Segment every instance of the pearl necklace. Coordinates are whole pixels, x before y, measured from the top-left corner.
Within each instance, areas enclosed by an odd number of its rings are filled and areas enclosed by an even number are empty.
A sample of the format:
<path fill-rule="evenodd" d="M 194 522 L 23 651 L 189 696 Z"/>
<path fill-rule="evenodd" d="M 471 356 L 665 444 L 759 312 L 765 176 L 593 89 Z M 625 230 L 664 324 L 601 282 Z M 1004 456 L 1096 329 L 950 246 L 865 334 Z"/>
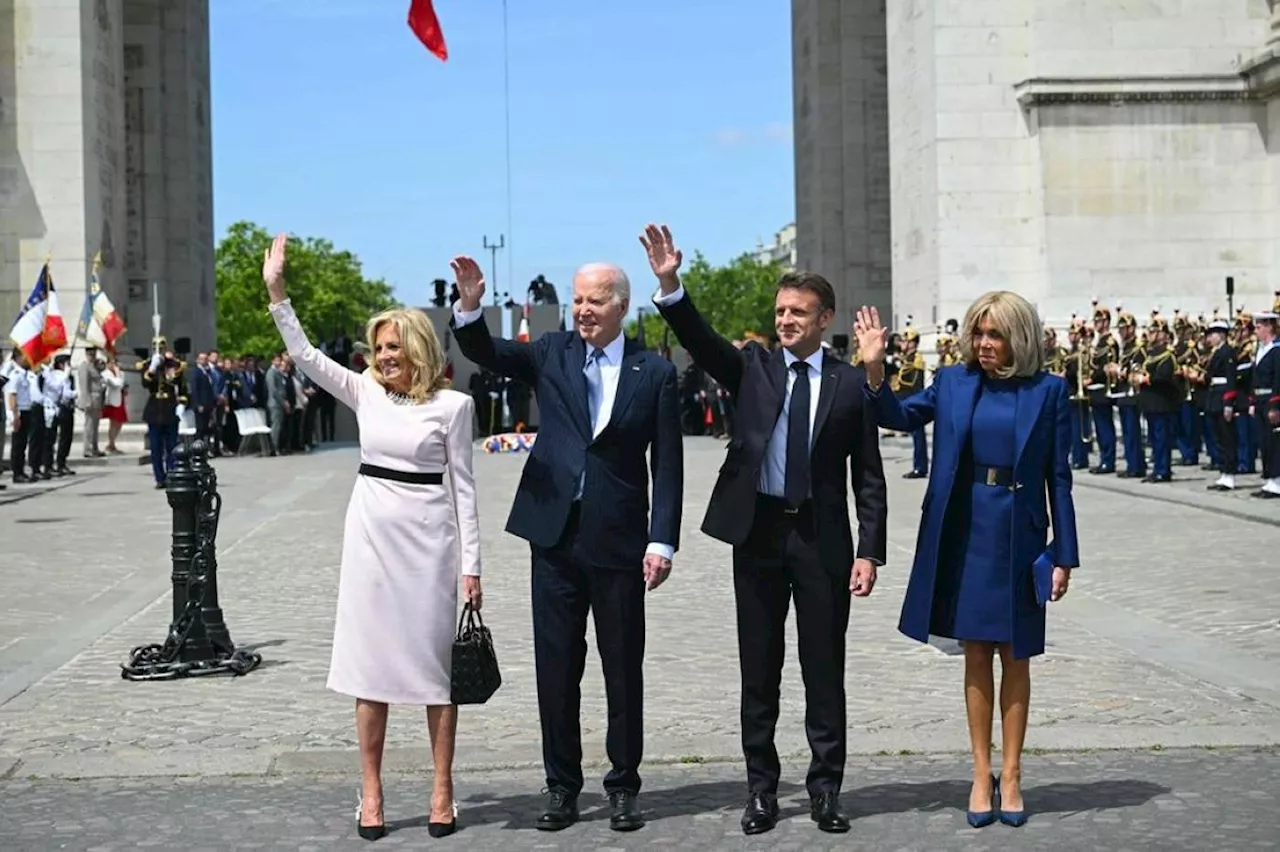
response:
<path fill-rule="evenodd" d="M 400 392 L 384 388 L 387 397 L 393 404 L 405 406 L 417 405 L 419 402 L 408 395 Z"/>

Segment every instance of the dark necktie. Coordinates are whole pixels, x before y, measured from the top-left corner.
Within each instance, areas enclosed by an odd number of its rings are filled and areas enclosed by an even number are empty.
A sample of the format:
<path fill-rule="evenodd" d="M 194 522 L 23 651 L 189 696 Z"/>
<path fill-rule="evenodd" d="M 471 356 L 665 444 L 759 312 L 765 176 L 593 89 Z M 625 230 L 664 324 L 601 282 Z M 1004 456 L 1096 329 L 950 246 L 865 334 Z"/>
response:
<path fill-rule="evenodd" d="M 810 382 L 808 378 L 808 364 L 804 361 L 796 361 L 790 367 L 796 374 L 791 393 L 789 412 L 784 495 L 788 505 L 794 508 L 798 507 L 808 498 L 810 489 L 809 435 L 810 403 Z"/>

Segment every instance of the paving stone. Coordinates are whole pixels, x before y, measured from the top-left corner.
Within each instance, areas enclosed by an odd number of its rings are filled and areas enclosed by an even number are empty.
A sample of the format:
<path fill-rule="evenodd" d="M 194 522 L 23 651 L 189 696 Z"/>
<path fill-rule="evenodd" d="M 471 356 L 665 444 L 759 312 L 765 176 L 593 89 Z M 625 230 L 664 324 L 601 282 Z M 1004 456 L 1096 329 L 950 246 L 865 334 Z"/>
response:
<path fill-rule="evenodd" d="M 581 797 L 582 822 L 551 835 L 533 829 L 543 781 L 538 771 L 460 773 L 455 778 L 460 830 L 439 847 L 489 850 L 666 848 L 815 850 L 857 848 L 930 852 L 1019 848 L 1060 850 L 1219 849 L 1273 849 L 1280 832 L 1280 816 L 1271 804 L 1278 754 L 1271 750 L 1130 751 L 1029 755 L 1023 766 L 1024 796 L 1030 820 L 1020 830 L 997 825 L 974 831 L 964 822 L 971 768 L 965 758 L 947 755 L 854 758 L 849 765 L 842 805 L 854 822 L 850 835 L 823 835 L 809 819 L 803 764 L 787 764 L 779 792 L 783 820 L 774 832 L 749 841 L 742 836 L 738 823 L 745 797 L 742 770 L 737 763 L 686 764 L 648 768 L 640 801 L 648 825 L 629 835 L 609 831 L 607 805 L 598 791 L 587 789 Z M 0 813 L 0 828 L 10 848 L 38 850 L 233 849 L 314 850 L 369 848 L 355 833 L 356 778 L 296 777 L 65 782 L 45 780 L 0 782 L 6 806 Z M 386 814 L 390 831 L 377 848 L 421 847 L 433 844 L 426 829 L 431 780 L 421 775 L 386 778 Z"/>
<path fill-rule="evenodd" d="M 132 646 L 161 640 L 170 621 L 167 503 L 139 471 L 112 470 L 88 488 L 98 499 L 77 496 L 80 486 L 13 505 L 0 518 L 0 534 L 10 543 L 24 518 L 65 518 L 45 541 L 28 538 L 0 555 L 0 592 L 7 617 L 0 628 L 0 682 L 23 687 L 0 695 L 0 760 L 18 761 L 12 778 L 82 777 L 343 772 L 355 747 L 352 701 L 325 691 L 337 583 L 341 520 L 359 457 L 353 448 L 338 448 L 304 456 L 219 461 L 224 504 L 219 553 L 221 600 L 232 638 L 263 653 L 264 665 L 244 678 L 137 684 L 120 680 L 119 666 Z M 1083 560 L 1067 599 L 1051 606 L 1047 654 L 1035 662 L 1029 747 L 1046 749 L 1268 745 L 1280 743 L 1280 622 L 1280 577 L 1265 557 L 1280 541 L 1275 527 L 1083 486 L 1076 490 Z M 689 439 L 686 450 L 685 531 L 671 581 L 647 598 L 646 757 L 650 760 L 738 758 L 738 673 L 729 548 L 697 530 L 724 445 L 710 439 Z M 857 754 L 968 751 L 963 714 L 962 663 L 946 642 L 921 646 L 897 634 L 896 625 L 918 523 L 924 483 L 904 479 L 906 443 L 885 440 L 890 492 L 889 560 L 872 597 L 855 601 L 848 636 L 847 682 L 851 749 Z M 502 531 L 524 456 L 477 455 L 484 553 L 486 621 L 495 632 L 505 685 L 487 706 L 462 711 L 457 758 L 460 768 L 537 767 L 540 761 L 529 604 L 528 545 Z M 802 686 L 790 626 L 778 744 L 786 755 L 804 755 Z M 428 765 L 422 710 L 395 708 L 388 737 L 388 764 L 412 769 Z M 583 731 L 588 759 L 602 759 L 605 717 L 602 676 L 593 652 L 583 684 Z"/>

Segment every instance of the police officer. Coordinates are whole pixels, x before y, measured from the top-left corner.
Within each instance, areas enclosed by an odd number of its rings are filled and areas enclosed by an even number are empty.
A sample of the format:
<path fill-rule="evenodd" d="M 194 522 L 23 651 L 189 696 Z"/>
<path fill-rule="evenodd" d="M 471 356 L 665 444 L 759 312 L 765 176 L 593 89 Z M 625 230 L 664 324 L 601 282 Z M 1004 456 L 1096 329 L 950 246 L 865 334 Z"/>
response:
<path fill-rule="evenodd" d="M 1262 464 L 1263 486 L 1251 496 L 1267 499 L 1280 499 L 1280 435 L 1277 431 L 1280 427 L 1280 345 L 1276 341 L 1278 314 L 1272 311 L 1257 312 L 1253 317 L 1257 343 L 1252 374 L 1252 398 Z"/>
<path fill-rule="evenodd" d="M 183 365 L 168 347 L 164 337 L 158 337 L 152 342 L 156 350 L 148 361 L 139 362 L 138 366 L 142 373 L 142 385 L 150 393 L 142 415 L 148 427 L 148 437 L 153 474 L 157 489 L 164 489 L 168 473 L 173 467 L 173 454 L 177 441 L 180 421 L 188 403 L 187 388 Z"/>
<path fill-rule="evenodd" d="M 901 348 L 896 372 L 890 378 L 891 390 L 900 398 L 905 398 L 924 389 L 927 366 L 923 357 L 919 350 L 919 332 L 911 326 L 912 317 L 908 316 L 906 327 L 901 334 Z M 924 427 L 922 426 L 911 433 L 913 444 L 913 454 L 912 469 L 903 476 L 909 479 L 925 478 L 928 474 L 929 461 L 927 440 Z"/>

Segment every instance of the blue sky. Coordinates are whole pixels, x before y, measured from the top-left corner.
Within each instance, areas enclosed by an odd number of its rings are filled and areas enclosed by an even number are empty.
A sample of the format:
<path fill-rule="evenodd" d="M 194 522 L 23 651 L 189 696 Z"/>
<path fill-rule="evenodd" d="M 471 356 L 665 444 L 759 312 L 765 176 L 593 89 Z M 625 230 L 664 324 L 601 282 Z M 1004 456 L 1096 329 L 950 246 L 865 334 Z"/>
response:
<path fill-rule="evenodd" d="M 530 279 L 542 272 L 567 295 L 574 267 L 599 259 L 621 263 L 643 294 L 650 276 L 636 235 L 647 220 L 668 221 L 688 254 L 699 248 L 714 262 L 723 262 L 765 240 L 794 217 L 789 2 L 774 0 L 509 0 L 512 221 L 508 224 L 503 83 L 502 0 L 435 0 L 451 56 L 446 64 L 436 59 L 414 37 L 405 24 L 409 0 L 211 0 L 215 222 L 219 238 L 231 222 L 246 218 L 275 230 L 326 237 L 359 255 L 369 275 L 386 277 L 408 304 L 425 304 L 433 277 L 448 277 L 448 259 L 469 252 L 491 270 L 481 239 L 505 234 L 508 248 L 497 255 L 498 287 L 521 301 Z"/>

